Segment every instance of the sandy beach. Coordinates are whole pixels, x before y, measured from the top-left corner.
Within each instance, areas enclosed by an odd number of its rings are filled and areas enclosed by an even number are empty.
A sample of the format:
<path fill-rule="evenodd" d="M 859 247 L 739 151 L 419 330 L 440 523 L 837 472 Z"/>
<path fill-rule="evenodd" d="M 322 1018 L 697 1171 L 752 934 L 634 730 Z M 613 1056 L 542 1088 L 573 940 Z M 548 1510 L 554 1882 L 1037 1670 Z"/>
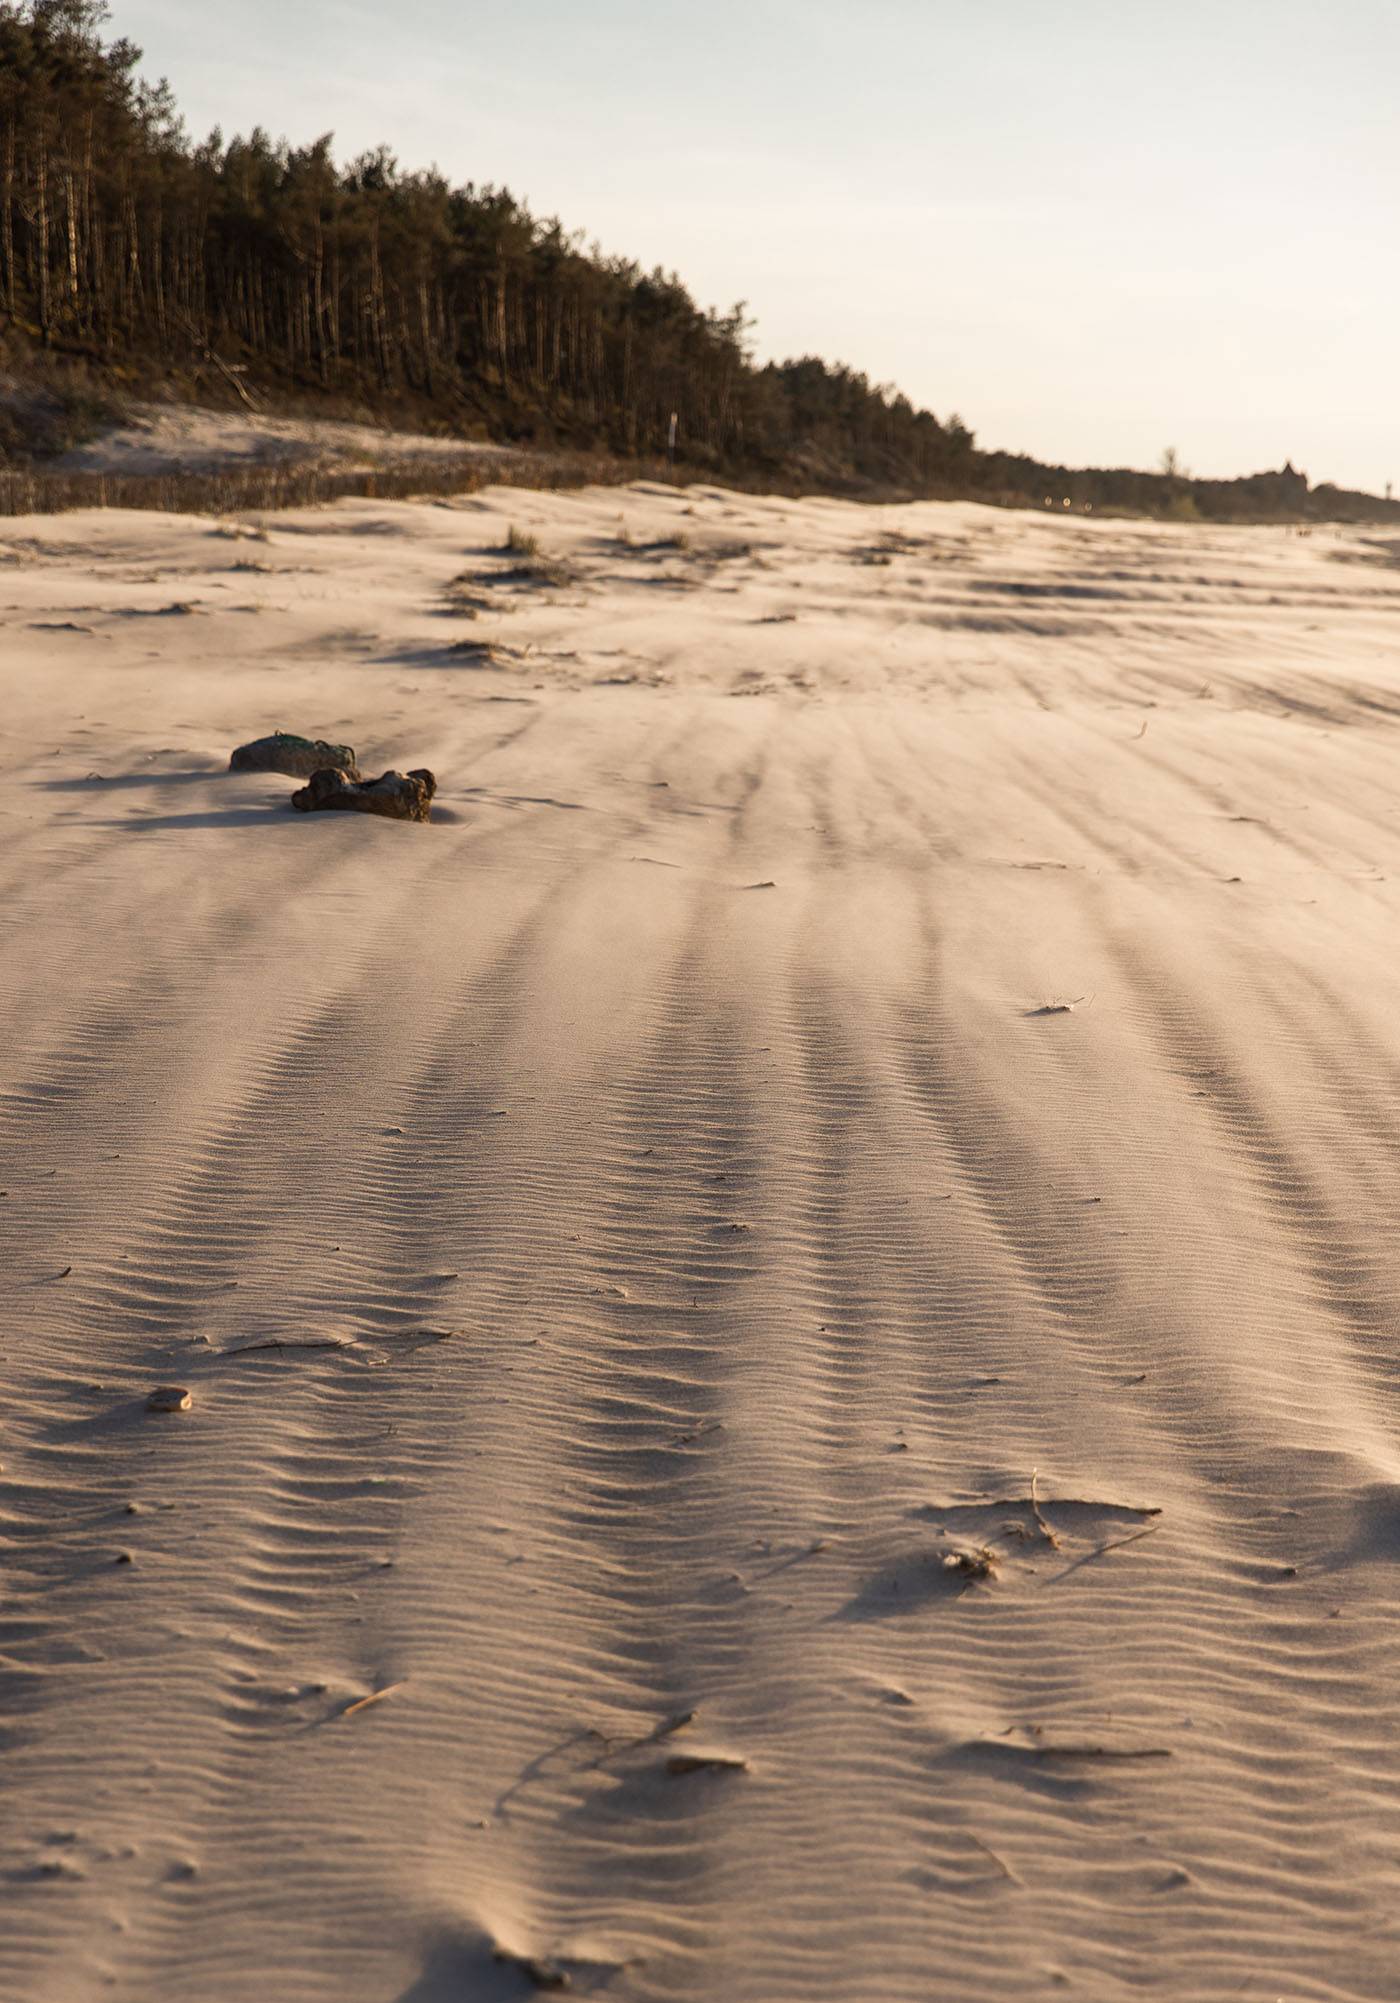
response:
<path fill-rule="evenodd" d="M 1400 542 L 1366 529 L 1213 528 L 928 504 L 883 508 L 648 486 L 335 507 L 238 521 L 110 512 L 0 522 L 0 1253 L 7 1273 L 0 1462 L 0 1997 L 26 2003 L 499 2003 L 558 1988 L 619 2003 L 972 2003 L 1400 1998 L 1400 1444 L 1400 1019 L 1394 1001 L 1400 878 Z M 232 747 L 278 726 L 353 744 L 367 773 L 430 766 L 440 787 L 428 827 L 288 810 L 295 781 L 226 770 Z M 161 1385 L 188 1387 L 187 1412 L 147 1412 Z"/>

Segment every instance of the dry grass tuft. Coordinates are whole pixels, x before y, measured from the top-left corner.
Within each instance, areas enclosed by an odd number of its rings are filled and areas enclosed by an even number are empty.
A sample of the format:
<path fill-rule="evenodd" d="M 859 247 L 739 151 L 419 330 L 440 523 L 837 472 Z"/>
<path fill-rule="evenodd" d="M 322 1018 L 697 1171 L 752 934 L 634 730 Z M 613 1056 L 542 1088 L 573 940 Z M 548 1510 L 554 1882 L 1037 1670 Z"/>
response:
<path fill-rule="evenodd" d="M 997 1560 L 998 1554 L 988 1547 L 982 1546 L 967 1551 L 949 1552 L 943 1557 L 943 1566 L 946 1571 L 960 1576 L 967 1585 L 996 1579 L 999 1575 Z"/>

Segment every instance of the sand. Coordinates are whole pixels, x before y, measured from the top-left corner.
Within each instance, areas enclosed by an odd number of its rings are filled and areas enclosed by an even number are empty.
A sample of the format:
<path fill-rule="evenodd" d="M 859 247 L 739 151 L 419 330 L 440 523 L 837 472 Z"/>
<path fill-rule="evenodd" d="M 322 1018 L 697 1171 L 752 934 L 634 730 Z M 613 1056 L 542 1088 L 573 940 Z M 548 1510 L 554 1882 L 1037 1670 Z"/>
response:
<path fill-rule="evenodd" d="M 115 513 L 0 524 L 0 1123 L 4 1426 L 0 1496 L 0 1994 L 13 2003 L 490 2003 L 559 1985 L 621 2003 L 1400 1996 L 1400 1578 L 1400 1022 L 1394 1000 L 1400 872 L 1400 545 L 1361 531 L 1219 530 L 925 505 L 874 510 L 651 487 L 402 506 L 363 501 L 247 524 Z M 353 743 L 365 771 L 430 765 L 441 784 L 431 827 L 288 811 L 294 781 L 225 772 L 231 747 L 277 725 Z M 539 540 L 543 578 L 498 551 L 509 527 Z M 188 1412 L 147 1412 L 158 1386 L 189 1388 Z"/>
<path fill-rule="evenodd" d="M 503 448 L 448 436 L 394 432 L 367 424 L 220 410 L 194 405 L 136 403 L 124 422 L 107 425 L 92 439 L 52 461 L 55 471 L 131 475 L 251 470 L 260 467 L 313 465 L 346 470 L 412 460 L 502 456 Z"/>

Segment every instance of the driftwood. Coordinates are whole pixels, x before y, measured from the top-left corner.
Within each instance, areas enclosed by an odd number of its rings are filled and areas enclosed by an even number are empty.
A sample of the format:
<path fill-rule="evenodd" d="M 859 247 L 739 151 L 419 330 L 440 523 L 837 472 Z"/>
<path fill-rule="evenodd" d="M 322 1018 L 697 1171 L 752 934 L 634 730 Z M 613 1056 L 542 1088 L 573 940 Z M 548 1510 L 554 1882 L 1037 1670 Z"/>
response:
<path fill-rule="evenodd" d="M 667 1759 L 665 1769 L 669 1775 L 681 1776 L 704 1772 L 725 1773 L 742 1773 L 748 1771 L 748 1763 L 740 1757 L 717 1753 L 698 1752 L 693 1754 L 674 1754 Z"/>
<path fill-rule="evenodd" d="M 358 780 L 359 772 L 355 752 L 350 747 L 307 738 L 282 730 L 238 747 L 230 756 L 230 771 L 276 772 L 292 777 L 309 778 L 317 771 L 333 767 L 347 772 L 352 779 Z"/>
<path fill-rule="evenodd" d="M 351 810 L 411 821 L 428 822 L 436 784 L 434 774 L 422 768 L 405 775 L 392 770 L 375 779 L 361 782 L 345 769 L 333 768 L 312 772 L 308 785 L 292 795 L 291 804 L 298 811 Z"/>
<path fill-rule="evenodd" d="M 356 1715 L 381 1702 L 405 1687 L 405 1682 L 401 1681 L 378 1689 L 361 1698 L 346 1705 L 337 1715 L 341 1720 Z"/>

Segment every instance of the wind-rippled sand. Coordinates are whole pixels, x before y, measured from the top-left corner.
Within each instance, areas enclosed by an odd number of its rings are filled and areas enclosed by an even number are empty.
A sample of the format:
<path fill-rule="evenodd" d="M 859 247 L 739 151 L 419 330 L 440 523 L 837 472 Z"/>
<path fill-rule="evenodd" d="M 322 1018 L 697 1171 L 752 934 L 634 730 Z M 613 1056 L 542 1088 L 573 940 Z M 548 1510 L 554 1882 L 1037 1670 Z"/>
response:
<path fill-rule="evenodd" d="M 1399 545 L 1369 531 L 1234 530 L 636 489 L 398 506 L 363 501 L 249 525 L 114 513 L 0 524 L 0 1254 L 4 1261 L 0 1644 L 0 1994 L 16 2003 L 491 2003 L 560 1984 L 621 2003 L 1400 1998 L 1400 1484 Z M 287 811 L 293 781 L 225 773 L 232 745 L 279 725 L 354 743 L 366 770 L 431 765 L 442 811 L 429 828 Z M 147 1415 L 158 1384 L 189 1386 L 189 1413 Z M 499 552 L 509 525 L 539 541 L 541 561 Z"/>

